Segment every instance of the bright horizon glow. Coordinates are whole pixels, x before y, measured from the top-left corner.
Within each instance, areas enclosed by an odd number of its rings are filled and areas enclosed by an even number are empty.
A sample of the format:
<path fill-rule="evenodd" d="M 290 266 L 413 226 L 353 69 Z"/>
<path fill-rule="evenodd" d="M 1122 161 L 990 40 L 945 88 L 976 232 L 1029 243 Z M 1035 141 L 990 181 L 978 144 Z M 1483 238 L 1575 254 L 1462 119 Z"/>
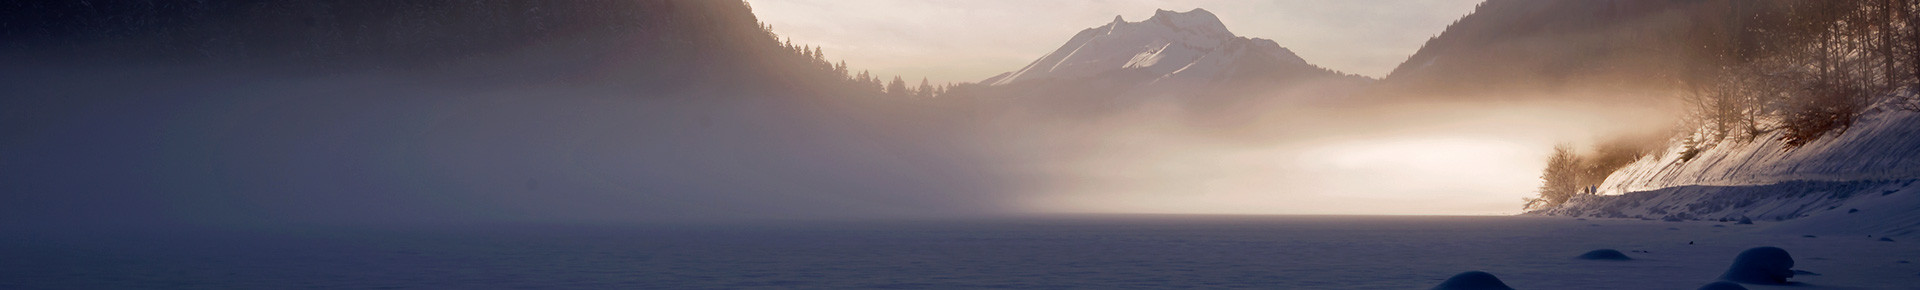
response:
<path fill-rule="evenodd" d="M 1096 161 L 1097 172 L 1079 172 L 1082 178 L 1057 189 L 1060 193 L 1036 195 L 1023 206 L 1040 212 L 1092 213 L 1208 214 L 1473 215 L 1503 215 L 1519 213 L 1520 198 L 1532 196 L 1538 173 L 1550 141 L 1509 139 L 1497 136 L 1385 136 L 1347 139 L 1289 147 L 1254 149 L 1191 148 L 1158 154 L 1135 154 L 1137 161 Z"/>
<path fill-rule="evenodd" d="M 898 76 L 916 80 L 924 77 L 936 83 L 976 82 L 1003 72 L 1016 70 L 1063 44 L 1078 31 L 1109 23 L 1117 14 L 1129 21 L 1143 21 L 1158 9 L 1182 11 L 1203 7 L 1217 15 L 1231 31 L 1240 36 L 1272 39 L 1316 65 L 1349 73 L 1382 77 L 1449 24 L 1470 12 L 1481 0 L 1314 1 L 1300 0 L 1255 1 L 1211 0 L 1188 1 L 1152 0 L 1048 1 L 1004 0 L 939 0 L 917 1 L 862 0 L 748 0 L 758 18 L 797 44 L 820 46 L 831 60 L 845 60 L 853 70 L 869 70 L 882 77 Z"/>
<path fill-rule="evenodd" d="M 1377 116 L 1363 119 L 1345 119 L 1314 127 L 1322 131 L 1294 131 L 1290 136 L 1260 143 L 1218 142 L 1181 133 L 1189 129 L 1149 112 L 1135 113 L 1127 122 L 1086 127 L 1085 131 L 1108 132 L 1094 135 L 1063 162 L 1028 165 L 1025 174 L 1042 179 L 1034 192 L 1019 195 L 1016 207 L 1032 212 L 1108 214 L 1360 215 L 1510 215 L 1522 212 L 1523 198 L 1535 196 L 1541 169 L 1555 144 L 1566 142 L 1580 147 L 1593 142 L 1593 138 L 1669 122 L 1659 118 L 1617 121 L 1622 114 L 1650 115 L 1649 109 L 1620 106 L 1571 106 L 1553 103 L 1494 106 L 1434 103 L 1356 110 L 1312 110 L 1288 113 L 1320 119 L 1330 116 Z"/>

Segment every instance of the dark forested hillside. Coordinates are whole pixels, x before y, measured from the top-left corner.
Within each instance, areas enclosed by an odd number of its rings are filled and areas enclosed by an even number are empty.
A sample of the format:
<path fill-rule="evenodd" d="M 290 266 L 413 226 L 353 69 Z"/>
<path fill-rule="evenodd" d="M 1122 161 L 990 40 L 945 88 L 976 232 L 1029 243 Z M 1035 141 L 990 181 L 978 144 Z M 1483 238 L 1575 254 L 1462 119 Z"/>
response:
<path fill-rule="evenodd" d="M 1851 82 L 1874 87 L 1861 87 L 1855 95 L 1879 95 L 1920 80 L 1914 72 L 1920 22 L 1920 1 L 1809 1 L 1795 0 L 1735 1 L 1637 0 L 1623 1 L 1538 1 L 1492 0 L 1481 5 L 1428 42 L 1384 79 L 1384 91 L 1399 96 L 1434 98 L 1485 96 L 1509 98 L 1553 97 L 1558 95 L 1514 92 L 1586 90 L 1678 92 L 1680 99 L 1713 94 L 1706 88 L 1725 87 L 1737 79 L 1776 78 L 1764 83 L 1795 84 L 1802 82 Z M 1772 93 L 1758 92 L 1743 95 L 1791 95 L 1786 90 L 1803 90 L 1808 88 L 1772 88 Z M 1757 83 L 1734 86 L 1758 88 Z"/>
<path fill-rule="evenodd" d="M 9 91 L 0 106 L 0 220 L 9 223 L 264 223 L 279 222 L 646 221 L 757 218 L 809 218 L 875 215 L 947 215 L 988 209 L 983 182 L 960 128 L 922 100 L 888 97 L 875 77 L 829 62 L 817 48 L 781 41 L 742 1 L 643 0 L 631 1 L 23 1 L 0 4 L 0 59 L 20 66 L 0 66 L 0 85 Z"/>
<path fill-rule="evenodd" d="M 1397 98 L 1457 100 L 1564 100 L 1605 103 L 1645 101 L 1672 103 L 1684 112 L 1675 141 L 1680 163 L 1717 146 L 1780 140 L 1786 150 L 1843 133 L 1869 111 L 1920 110 L 1914 91 L 1920 83 L 1920 1 L 1816 1 L 1794 0 L 1744 1 L 1494 1 L 1487 2 L 1434 38 L 1384 80 L 1380 93 Z M 1565 200 L 1573 190 L 1597 184 L 1607 175 L 1586 173 L 1581 184 L 1560 184 L 1548 200 Z M 1550 171 L 1546 180 L 1566 180 Z"/>
<path fill-rule="evenodd" d="M 52 55 L 176 61 L 258 61 L 262 60 L 331 62 L 342 61 L 402 63 L 440 62 L 510 53 L 542 46 L 602 39 L 594 49 L 614 49 L 620 43 L 629 51 L 642 52 L 669 48 L 672 42 L 696 44 L 702 48 L 749 48 L 742 43 L 768 41 L 743 4 L 729 1 L 576 1 L 551 3 L 523 1 L 409 1 L 402 3 L 371 1 L 40 1 L 8 3 L 1 33 L 12 47 Z"/>
<path fill-rule="evenodd" d="M 1423 96 L 1446 95 L 1489 95 L 1516 90 L 1534 90 L 1573 87 L 1602 88 L 1642 88 L 1663 89 L 1673 87 L 1686 70 L 1697 65 L 1698 44 L 1712 42 L 1726 16 L 1709 1 L 1651 0 L 1609 1 L 1517 1 L 1493 0 L 1480 4 L 1473 13 L 1460 19 L 1429 41 L 1385 78 L 1388 87 L 1398 93 Z"/>
<path fill-rule="evenodd" d="M 588 74 L 599 80 L 662 87 L 685 86 L 695 80 L 724 80 L 744 84 L 798 82 L 817 87 L 824 78 L 851 79 L 844 65 L 828 64 L 817 49 L 780 42 L 770 28 L 756 21 L 749 6 L 739 1 L 648 0 L 644 1 L 194 1 L 29 1 L 1 4 L 0 21 L 0 56 L 26 63 L 184 65 L 338 71 L 374 69 L 409 70 L 494 68 L 505 62 L 559 70 L 546 72 L 567 75 Z"/>

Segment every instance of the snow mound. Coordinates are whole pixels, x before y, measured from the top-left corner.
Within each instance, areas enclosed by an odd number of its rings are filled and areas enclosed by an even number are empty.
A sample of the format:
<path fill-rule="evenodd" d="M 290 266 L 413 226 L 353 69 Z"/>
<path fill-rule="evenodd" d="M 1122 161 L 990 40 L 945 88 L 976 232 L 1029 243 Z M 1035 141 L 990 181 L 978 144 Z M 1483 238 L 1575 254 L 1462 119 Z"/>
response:
<path fill-rule="evenodd" d="M 1746 290 L 1749 289 L 1737 283 L 1730 282 L 1724 281 L 1715 281 L 1717 282 L 1709 283 L 1697 289 L 1700 290 Z"/>
<path fill-rule="evenodd" d="M 1492 274 L 1480 271 L 1469 271 L 1455 275 L 1436 286 L 1430 289 L 1437 290 L 1514 290 Z"/>
<path fill-rule="evenodd" d="M 1793 277 L 1795 272 L 1791 269 L 1795 263 L 1788 252 L 1783 249 L 1775 247 L 1759 247 L 1743 251 L 1736 258 L 1733 264 L 1720 278 L 1724 280 L 1752 284 L 1780 285 L 1787 284 L 1787 279 Z"/>
<path fill-rule="evenodd" d="M 1577 259 L 1588 260 L 1613 260 L 1618 261 L 1633 260 L 1623 253 L 1613 249 L 1599 249 L 1597 250 L 1590 251 L 1576 257 Z"/>

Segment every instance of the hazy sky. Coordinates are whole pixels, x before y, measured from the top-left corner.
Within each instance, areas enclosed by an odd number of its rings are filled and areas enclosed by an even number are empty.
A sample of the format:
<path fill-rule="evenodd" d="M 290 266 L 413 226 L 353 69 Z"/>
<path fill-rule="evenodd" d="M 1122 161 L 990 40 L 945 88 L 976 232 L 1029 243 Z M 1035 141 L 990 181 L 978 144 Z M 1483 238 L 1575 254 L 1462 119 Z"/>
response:
<path fill-rule="evenodd" d="M 1158 9 L 1181 11 L 1202 7 L 1215 13 L 1236 35 L 1272 39 L 1315 64 L 1341 71 L 1377 77 L 1383 76 L 1451 22 L 1470 12 L 1480 0 L 1384 0 L 1362 1 L 1279 0 L 1256 1 L 1246 0 L 1091 0 L 1077 1 L 987 0 L 748 0 L 761 20 L 772 25 L 777 33 L 801 43 L 823 47 L 829 58 L 846 61 L 854 69 L 867 69 L 883 76 L 898 75 L 915 79 L 926 76 L 936 82 L 976 81 L 1019 68 L 1060 46 L 1081 29 L 1104 25 L 1117 15 L 1134 22 L 1149 18 Z"/>

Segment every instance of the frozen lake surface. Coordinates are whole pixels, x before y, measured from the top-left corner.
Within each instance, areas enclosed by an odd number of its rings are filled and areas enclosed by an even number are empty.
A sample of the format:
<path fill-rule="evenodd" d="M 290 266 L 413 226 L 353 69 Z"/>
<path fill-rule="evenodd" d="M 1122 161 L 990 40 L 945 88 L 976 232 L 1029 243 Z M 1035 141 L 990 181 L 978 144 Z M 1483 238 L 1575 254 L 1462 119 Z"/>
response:
<path fill-rule="evenodd" d="M 669 226 L 528 226 L 436 228 L 311 228 L 232 231 L 159 231 L 80 234 L 16 231 L 0 241 L 0 289 L 122 288 L 624 288 L 661 289 L 744 288 L 1095 288 L 1426 289 L 1459 272 L 1488 271 L 1518 289 L 1693 289 L 1715 280 L 1741 250 L 1759 246 L 1778 246 L 1791 252 L 1799 269 L 1822 275 L 1794 277 L 1807 285 L 1779 289 L 1920 289 L 1920 263 L 1919 240 L 1887 242 L 1863 236 L 1805 236 L 1764 230 L 1771 225 L 1735 225 L 1731 223 L 1515 217 L 1348 216 L 1107 216 L 898 223 L 801 223 L 781 225 Z M 1630 261 L 1581 260 L 1572 258 L 1594 249 L 1616 249 L 1632 257 Z"/>

